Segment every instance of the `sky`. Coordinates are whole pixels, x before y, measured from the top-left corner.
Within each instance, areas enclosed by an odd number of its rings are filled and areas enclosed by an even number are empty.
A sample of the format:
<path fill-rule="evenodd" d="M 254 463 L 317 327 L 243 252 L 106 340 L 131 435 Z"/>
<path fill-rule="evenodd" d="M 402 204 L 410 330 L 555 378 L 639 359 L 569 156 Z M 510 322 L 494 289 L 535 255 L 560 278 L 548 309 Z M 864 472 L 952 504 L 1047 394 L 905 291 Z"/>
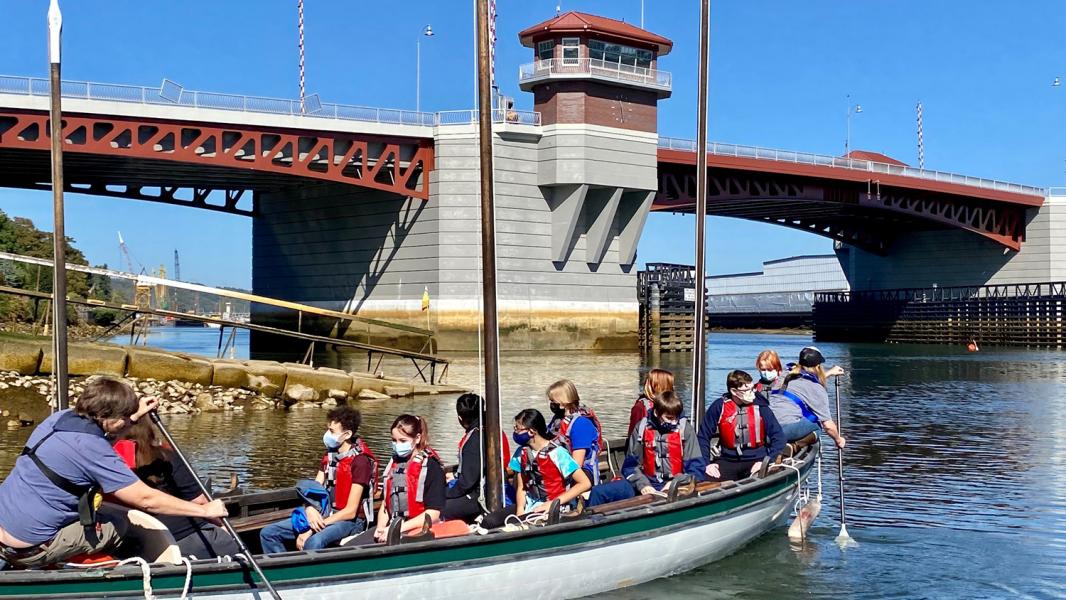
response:
<path fill-rule="evenodd" d="M 963 0 L 875 0 L 853 1 L 719 0 L 712 3 L 709 140 L 830 154 L 843 154 L 848 96 L 864 110 L 852 118 L 851 148 L 877 151 L 916 164 L 915 104 L 923 102 L 926 168 L 1042 186 L 1066 185 L 1066 151 L 1058 134 L 1066 123 L 1066 87 L 1051 87 L 1054 76 L 1066 76 L 1066 3 L 1058 1 L 1003 2 Z M 63 79 L 156 86 L 166 77 L 190 89 L 287 98 L 298 97 L 296 0 L 186 0 L 174 2 L 64 0 Z M 424 40 L 422 56 L 422 108 L 428 112 L 472 107 L 474 85 L 472 3 L 468 0 L 406 0 L 401 11 L 395 2 L 305 0 L 306 88 L 328 102 L 409 109 L 415 106 L 415 45 L 424 26 L 431 23 L 435 36 Z M 116 231 L 121 231 L 138 263 L 171 267 L 175 248 L 180 251 L 183 278 L 216 285 L 251 287 L 251 219 L 152 203 L 67 194 L 67 230 L 94 263 L 120 264 Z M 673 96 L 659 103 L 660 135 L 695 139 L 698 11 L 697 0 L 645 0 L 645 27 L 676 42 L 659 67 L 674 74 Z M 763 261 L 795 255 L 832 252 L 830 240 L 781 227 L 733 219 L 711 218 L 708 231 L 708 271 L 713 274 L 759 271 Z M 0 74 L 47 77 L 46 0 L 0 0 L 6 28 L 0 39 Z M 557 0 L 498 0 L 497 78 L 505 94 L 515 97 L 520 108 L 532 108 L 532 96 L 517 89 L 517 66 L 531 60 L 532 51 L 517 43 L 517 31 L 554 15 Z M 652 214 L 639 245 L 639 262 L 693 262 L 694 217 Z M 0 188 L 0 208 L 10 215 L 30 217 L 41 229 L 51 229 L 50 194 Z M 641 0 L 562 0 L 561 9 L 589 12 L 640 24 Z"/>

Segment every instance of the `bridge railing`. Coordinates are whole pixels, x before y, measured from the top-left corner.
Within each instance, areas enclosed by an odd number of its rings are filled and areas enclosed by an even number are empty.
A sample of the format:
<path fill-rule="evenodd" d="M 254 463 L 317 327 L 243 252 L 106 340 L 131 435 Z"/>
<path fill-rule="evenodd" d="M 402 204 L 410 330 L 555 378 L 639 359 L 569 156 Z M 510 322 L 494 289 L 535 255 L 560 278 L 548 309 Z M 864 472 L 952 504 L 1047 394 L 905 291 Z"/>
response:
<path fill-rule="evenodd" d="M 707 152 L 716 155 L 767 160 L 853 169 L 867 172 L 897 175 L 1018 193 L 1043 196 L 1047 190 L 1043 188 L 939 171 L 920 169 L 912 167 L 865 160 L 810 153 L 713 142 L 707 142 Z M 696 141 L 669 137 L 659 137 L 659 147 L 665 149 L 696 152 Z"/>
<path fill-rule="evenodd" d="M 519 66 L 519 82 L 533 81 L 553 76 L 591 76 L 619 82 L 633 83 L 666 90 L 671 89 L 672 77 L 670 72 L 590 58 L 563 58 L 539 60 Z"/>
<path fill-rule="evenodd" d="M 537 126 L 541 125 L 541 116 L 540 112 L 493 109 L 493 123 L 505 123 Z M 443 111 L 436 113 L 437 120 L 436 124 L 440 126 L 474 124 L 478 123 L 479 111 L 475 110 L 460 110 L 456 111 Z"/>
<path fill-rule="evenodd" d="M 62 96 L 71 98 L 213 109 L 283 115 L 304 116 L 393 124 L 430 126 L 477 123 L 477 111 L 452 111 L 433 113 L 320 102 L 317 95 L 306 97 L 305 101 L 187 90 L 165 79 L 163 85 L 157 88 L 116 84 L 74 81 L 62 81 Z M 46 79 L 0 75 L 0 94 L 13 94 L 35 96 L 48 96 L 50 82 Z M 540 114 L 534 111 L 494 110 L 493 121 L 530 125 L 540 125 Z"/>
<path fill-rule="evenodd" d="M 1043 282 L 1039 283 L 996 284 L 977 286 L 955 286 L 943 287 L 886 289 L 830 292 L 816 292 L 815 303 L 847 303 L 853 300 L 891 302 L 936 302 L 984 299 L 1030 297 L 1066 297 L 1066 282 Z"/>

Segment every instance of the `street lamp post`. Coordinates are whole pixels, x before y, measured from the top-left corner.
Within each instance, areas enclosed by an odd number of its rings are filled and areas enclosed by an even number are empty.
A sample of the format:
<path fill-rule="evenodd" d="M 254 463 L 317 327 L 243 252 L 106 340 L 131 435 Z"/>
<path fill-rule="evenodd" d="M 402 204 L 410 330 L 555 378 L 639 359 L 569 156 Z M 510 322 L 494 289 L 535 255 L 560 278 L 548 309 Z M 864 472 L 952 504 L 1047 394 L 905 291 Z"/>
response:
<path fill-rule="evenodd" d="M 844 154 L 845 158 L 849 158 L 850 148 L 851 126 L 850 126 L 852 114 L 859 114 L 863 113 L 861 105 L 857 104 L 853 105 L 851 102 L 851 98 L 850 94 L 846 94 L 847 110 L 846 114 L 847 128 L 847 132 L 845 142 L 845 152 Z"/>
<path fill-rule="evenodd" d="M 431 25 L 426 25 L 421 32 L 416 41 L 416 112 L 421 112 L 420 107 L 420 72 L 421 54 L 420 50 L 422 37 L 432 37 L 434 34 Z"/>

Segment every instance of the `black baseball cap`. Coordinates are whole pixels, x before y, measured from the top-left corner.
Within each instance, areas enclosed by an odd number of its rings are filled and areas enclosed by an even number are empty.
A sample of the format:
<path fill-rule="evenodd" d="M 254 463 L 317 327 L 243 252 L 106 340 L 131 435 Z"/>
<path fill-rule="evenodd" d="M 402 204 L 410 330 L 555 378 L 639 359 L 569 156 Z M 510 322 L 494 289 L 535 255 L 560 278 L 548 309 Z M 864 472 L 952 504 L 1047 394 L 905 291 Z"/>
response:
<path fill-rule="evenodd" d="M 818 348 L 812 346 L 803 348 L 799 355 L 799 366 L 812 368 L 822 364 L 826 361 Z"/>

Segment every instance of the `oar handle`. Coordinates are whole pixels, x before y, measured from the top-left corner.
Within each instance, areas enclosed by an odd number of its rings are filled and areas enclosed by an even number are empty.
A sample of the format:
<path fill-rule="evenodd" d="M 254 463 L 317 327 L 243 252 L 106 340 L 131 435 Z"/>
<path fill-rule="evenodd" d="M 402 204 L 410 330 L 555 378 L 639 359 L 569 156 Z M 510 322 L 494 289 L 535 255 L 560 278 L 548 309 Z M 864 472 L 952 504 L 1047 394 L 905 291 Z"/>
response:
<path fill-rule="evenodd" d="M 212 495 L 184 454 L 161 420 L 156 410 L 154 409 L 149 412 L 149 417 L 166 439 L 185 468 L 191 473 L 202 493 L 209 501 L 213 501 Z M 223 516 L 221 520 L 224 530 L 232 537 L 239 549 L 271 595 L 276 600 L 282 600 L 281 596 L 275 589 L 258 564 L 254 557 L 227 518 Z"/>

